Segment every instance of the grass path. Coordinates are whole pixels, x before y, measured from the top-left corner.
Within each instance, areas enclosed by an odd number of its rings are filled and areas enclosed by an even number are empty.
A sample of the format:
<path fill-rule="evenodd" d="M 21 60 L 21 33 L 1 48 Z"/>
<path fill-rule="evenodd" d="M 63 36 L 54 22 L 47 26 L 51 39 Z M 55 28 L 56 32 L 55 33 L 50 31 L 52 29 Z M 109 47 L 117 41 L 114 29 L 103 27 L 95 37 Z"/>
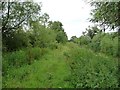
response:
<path fill-rule="evenodd" d="M 9 68 L 8 73 L 7 71 L 8 74 L 3 77 L 3 87 L 12 88 L 18 88 L 16 87 L 23 88 L 64 88 L 83 87 L 97 87 L 104 87 L 108 85 L 113 87 L 118 85 L 117 77 L 119 77 L 116 75 L 117 67 L 117 63 L 113 57 L 110 57 L 100 53 L 95 53 L 91 50 L 83 47 L 79 47 L 78 45 L 72 43 L 68 43 L 65 45 L 59 45 L 58 49 L 50 50 L 48 48 L 48 52 L 39 59 L 40 60 L 35 61 L 30 65 L 23 65 L 22 67 L 18 68 L 12 67 L 14 68 Z M 95 78 L 90 78 L 93 77 Z"/>
<path fill-rule="evenodd" d="M 9 87 L 21 87 L 25 88 L 29 87 L 34 88 L 38 87 L 39 89 L 39 87 L 43 88 L 45 87 L 50 88 L 48 87 L 52 88 L 51 87 L 53 88 L 58 87 L 62 88 L 65 87 L 70 87 L 70 83 L 68 81 L 70 73 L 70 69 L 63 55 L 63 53 L 65 49 L 62 48 L 62 49 L 59 50 L 59 49 L 54 50 L 45 55 L 41 60 L 37 61 L 30 65 L 26 65 L 22 67 L 17 69 L 13 69 L 9 70 L 9 74 L 7 79 L 5 83 L 6 86 Z"/>

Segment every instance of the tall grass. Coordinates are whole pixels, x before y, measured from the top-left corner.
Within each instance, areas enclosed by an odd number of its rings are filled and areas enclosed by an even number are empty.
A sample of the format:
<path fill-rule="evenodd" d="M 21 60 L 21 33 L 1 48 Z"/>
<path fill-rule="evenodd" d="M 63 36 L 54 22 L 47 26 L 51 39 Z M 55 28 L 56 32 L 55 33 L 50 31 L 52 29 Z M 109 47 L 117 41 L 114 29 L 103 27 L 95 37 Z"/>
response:
<path fill-rule="evenodd" d="M 43 55 L 44 57 L 44 53 L 45 54 L 50 50 L 46 48 L 33 47 L 35 48 L 28 48 L 21 50 L 7 53 L 3 55 L 3 61 L 2 59 L 3 65 L 2 64 L 3 68 L 3 71 L 2 69 L 3 75 L 8 72 L 7 71 L 7 70 L 13 67 L 13 68 L 22 67 L 24 65 L 28 65 L 29 63 L 29 65 L 35 61 L 38 60 L 40 60 Z"/>
<path fill-rule="evenodd" d="M 50 88 L 54 87 L 55 88 L 65 88 L 69 87 L 76 88 L 103 88 L 110 87 L 114 88 L 118 87 L 118 68 L 117 59 L 116 59 L 111 56 L 107 56 L 103 54 L 94 52 L 90 49 L 83 47 L 78 46 L 77 44 L 71 43 L 67 43 L 63 45 L 61 44 L 57 45 L 57 48 L 53 49 L 54 48 L 48 49 L 50 48 L 39 48 L 37 47 L 33 48 L 29 48 L 9 53 L 5 54 L 3 57 L 3 87 L 23 87 L 39 88 L 43 87 Z"/>
<path fill-rule="evenodd" d="M 80 48 L 76 46 L 71 44 L 72 45 L 68 45 L 68 47 L 73 47 L 75 48 L 70 48 L 70 50 L 64 54 L 67 58 L 68 57 L 69 64 L 71 68 L 71 81 L 72 85 L 76 88 L 97 88 L 114 87 L 118 87 L 118 67 L 117 60 L 111 57 L 101 54 L 95 53 L 89 49 L 84 48 Z"/>

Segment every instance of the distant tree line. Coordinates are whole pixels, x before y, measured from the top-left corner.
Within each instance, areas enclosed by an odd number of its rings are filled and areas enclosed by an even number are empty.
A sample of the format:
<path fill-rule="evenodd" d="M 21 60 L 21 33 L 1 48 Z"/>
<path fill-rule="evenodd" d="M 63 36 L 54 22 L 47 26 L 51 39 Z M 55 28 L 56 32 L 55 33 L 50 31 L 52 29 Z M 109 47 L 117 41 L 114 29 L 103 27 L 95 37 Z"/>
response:
<path fill-rule="evenodd" d="M 78 38 L 75 36 L 71 37 L 71 38 L 70 42 L 71 41 L 80 45 L 84 45 L 94 50 L 94 51 L 101 52 L 111 55 L 116 56 L 120 56 L 118 50 L 119 52 L 119 45 L 118 47 L 119 43 L 118 42 L 120 41 L 119 37 L 119 32 L 120 28 L 119 27 L 120 25 L 119 20 L 120 22 L 119 17 L 119 11 L 120 7 L 119 6 L 119 2 L 90 2 L 91 6 L 92 6 L 96 7 L 92 10 L 91 14 L 92 16 L 92 18 L 90 18 L 90 22 L 92 22 L 96 24 L 96 26 L 90 26 L 86 29 L 87 30 L 83 32 L 83 35 Z M 114 32 L 109 33 L 105 33 L 106 30 L 111 30 L 109 31 L 113 30 Z"/>
<path fill-rule="evenodd" d="M 64 31 L 62 23 L 58 21 L 49 21 L 49 16 L 47 13 L 43 13 L 42 15 L 41 9 L 42 5 L 41 3 L 29 2 L 19 2 L 15 1 L 17 2 L 2 2 L 0 7 L 2 11 L 2 38 L 3 46 L 2 44 L 3 51 L 11 51 L 20 49 L 26 47 L 33 47 L 37 46 L 42 47 L 48 47 L 50 44 L 55 43 L 65 43 L 68 39 L 66 34 Z"/>

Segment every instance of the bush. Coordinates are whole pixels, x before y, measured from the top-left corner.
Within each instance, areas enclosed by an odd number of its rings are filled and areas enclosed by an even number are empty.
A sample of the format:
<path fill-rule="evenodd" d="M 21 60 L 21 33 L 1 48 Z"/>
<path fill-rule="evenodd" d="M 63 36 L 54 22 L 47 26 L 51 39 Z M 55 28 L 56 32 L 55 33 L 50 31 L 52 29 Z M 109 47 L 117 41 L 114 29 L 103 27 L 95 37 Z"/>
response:
<path fill-rule="evenodd" d="M 51 49 L 57 49 L 58 47 L 58 43 L 56 42 L 54 42 L 50 44 L 49 47 Z"/>
<path fill-rule="evenodd" d="M 100 51 L 104 53 L 106 53 L 110 55 L 112 55 L 112 47 L 113 41 L 109 35 L 105 35 L 102 39 L 100 44 L 101 50 Z"/>
<path fill-rule="evenodd" d="M 71 68 L 71 81 L 70 79 L 72 86 L 73 84 L 74 88 L 97 88 L 114 87 L 118 87 L 118 83 L 117 70 L 118 72 L 117 65 L 117 61 L 114 60 L 114 58 L 109 57 L 99 54 L 97 54 L 88 49 L 81 48 L 77 48 L 77 47 L 75 48 L 71 48 L 70 51 L 65 53 L 64 55 L 67 57 L 69 56 L 69 64 Z"/>
<path fill-rule="evenodd" d="M 91 43 L 90 44 L 90 48 L 95 51 L 97 52 L 98 50 L 99 52 L 101 47 L 100 46 L 101 40 L 104 35 L 105 34 L 98 33 L 100 34 L 95 35 L 93 38 Z"/>
<path fill-rule="evenodd" d="M 101 50 L 101 52 L 105 53 L 109 55 L 116 56 L 118 56 L 118 37 L 112 38 L 112 36 L 108 34 L 109 35 L 105 35 L 102 39 L 100 44 Z"/>
<path fill-rule="evenodd" d="M 7 51 L 5 50 L 11 51 L 20 50 L 20 49 L 28 46 L 29 44 L 29 42 L 28 33 L 23 30 L 16 30 L 18 31 L 13 32 L 10 36 L 5 39 L 3 39 L 3 44 L 4 48 L 3 46 L 3 51 Z"/>
<path fill-rule="evenodd" d="M 42 52 L 40 48 L 34 47 L 36 48 L 30 48 L 32 49 L 28 48 L 26 51 L 27 63 L 30 64 L 35 60 L 37 60 L 42 56 Z"/>
<path fill-rule="evenodd" d="M 3 61 L 2 59 L 3 65 L 3 72 L 4 74 L 7 73 L 7 70 L 12 67 L 20 67 L 26 64 L 30 64 L 36 60 L 40 60 L 42 56 L 48 52 L 48 49 L 46 48 L 42 48 L 37 47 L 33 48 L 29 48 L 21 50 L 8 53 L 5 53 L 3 56 Z"/>
<path fill-rule="evenodd" d="M 5 55 L 4 55 L 3 59 L 4 61 L 2 62 L 6 62 L 11 66 L 16 66 L 16 67 L 20 66 L 25 63 L 26 59 L 26 55 L 24 51 L 22 50 L 18 50 L 20 51 L 15 51 L 11 53 L 9 53 Z"/>
<path fill-rule="evenodd" d="M 113 52 L 113 56 L 119 56 L 119 51 L 118 49 L 119 45 L 118 47 L 119 43 L 118 45 L 119 40 L 118 42 L 118 37 L 115 37 L 113 40 L 113 50 L 112 48 Z"/>
<path fill-rule="evenodd" d="M 88 36 L 81 36 L 80 39 L 80 45 L 87 45 L 91 42 L 91 38 Z"/>
<path fill-rule="evenodd" d="M 70 40 L 69 41 L 79 44 L 80 44 L 80 42 L 79 38 L 75 37 L 77 36 L 72 36 Z"/>
<path fill-rule="evenodd" d="M 2 74 L 5 75 L 9 69 L 9 68 L 16 67 L 20 67 L 28 62 L 25 60 L 27 60 L 26 53 L 22 50 L 18 50 L 20 51 L 16 51 L 9 53 L 4 53 L 2 60 Z"/>
<path fill-rule="evenodd" d="M 92 41 L 88 46 L 93 50 L 96 52 L 101 52 L 106 54 L 109 55 L 116 56 L 114 57 L 118 56 L 119 52 L 118 54 L 118 37 L 115 32 L 115 35 L 114 33 L 108 34 L 110 33 L 100 33 L 96 35 L 95 35 L 92 40 Z"/>
<path fill-rule="evenodd" d="M 56 41 L 59 43 L 66 43 L 68 39 L 66 33 L 65 32 L 61 30 L 62 31 L 57 32 Z"/>

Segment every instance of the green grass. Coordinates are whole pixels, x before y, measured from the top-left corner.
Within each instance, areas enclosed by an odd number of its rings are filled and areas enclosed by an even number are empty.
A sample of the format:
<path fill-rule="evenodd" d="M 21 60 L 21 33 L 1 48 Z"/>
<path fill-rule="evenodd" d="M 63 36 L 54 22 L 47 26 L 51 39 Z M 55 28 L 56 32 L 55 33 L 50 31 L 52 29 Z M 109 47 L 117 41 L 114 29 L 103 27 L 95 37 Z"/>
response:
<path fill-rule="evenodd" d="M 26 88 L 31 87 L 31 88 L 42 87 L 70 87 L 69 82 L 65 81 L 69 76 L 71 72 L 70 73 L 70 69 L 69 66 L 65 63 L 64 56 L 63 58 L 62 54 L 58 53 L 57 54 L 58 50 L 53 50 L 55 51 L 52 51 L 44 56 L 42 59 L 37 61 L 30 65 L 25 65 L 21 67 L 16 69 L 17 68 L 10 68 L 10 69 L 7 73 L 9 74 L 4 77 L 3 78 L 3 87 L 22 87 Z"/>
<path fill-rule="evenodd" d="M 74 87 L 79 88 L 92 88 L 90 87 L 94 88 L 98 87 L 102 88 L 109 87 L 118 87 L 118 61 L 116 60 L 119 60 L 110 56 L 107 56 L 103 54 L 99 53 L 95 53 L 91 50 L 87 48 L 82 47 L 80 48 L 76 45 L 77 46 L 73 45 L 69 45 L 67 46 L 71 48 L 70 50 L 65 53 L 66 57 L 68 57 L 70 68 L 71 66 L 71 73 L 72 71 L 71 79 L 72 81 L 71 82 Z M 72 47 L 74 46 L 75 48 Z"/>
<path fill-rule="evenodd" d="M 29 64 L 25 64 L 20 67 L 15 68 L 15 66 L 11 67 L 3 66 L 6 67 L 6 73 L 3 77 L 3 87 L 14 88 L 20 87 L 25 88 L 76 88 L 81 87 L 79 88 L 86 87 L 93 87 L 91 88 L 100 87 L 118 87 L 117 65 L 117 61 L 115 58 L 99 53 L 95 53 L 89 49 L 83 48 L 85 47 L 80 47 L 73 43 L 66 43 L 68 44 L 58 46 L 58 49 L 50 50 L 51 49 L 46 49 L 47 53 L 45 51 L 44 54 L 43 53 L 42 57 L 38 57 L 39 55 L 38 53 L 34 55 L 37 59 L 33 61 L 29 66 Z M 21 51 L 19 51 L 15 53 L 17 55 L 13 55 L 14 58 L 18 58 L 17 57 Z M 39 52 L 38 49 L 34 49 L 33 47 L 32 53 L 37 52 Z M 3 57 L 5 58 L 4 59 L 11 57 L 8 55 Z M 4 65 L 4 63 L 8 63 L 4 61 L 3 64 Z M 21 60 L 20 57 L 17 59 Z M 25 52 L 26 52 L 26 50 L 22 51 Z"/>

